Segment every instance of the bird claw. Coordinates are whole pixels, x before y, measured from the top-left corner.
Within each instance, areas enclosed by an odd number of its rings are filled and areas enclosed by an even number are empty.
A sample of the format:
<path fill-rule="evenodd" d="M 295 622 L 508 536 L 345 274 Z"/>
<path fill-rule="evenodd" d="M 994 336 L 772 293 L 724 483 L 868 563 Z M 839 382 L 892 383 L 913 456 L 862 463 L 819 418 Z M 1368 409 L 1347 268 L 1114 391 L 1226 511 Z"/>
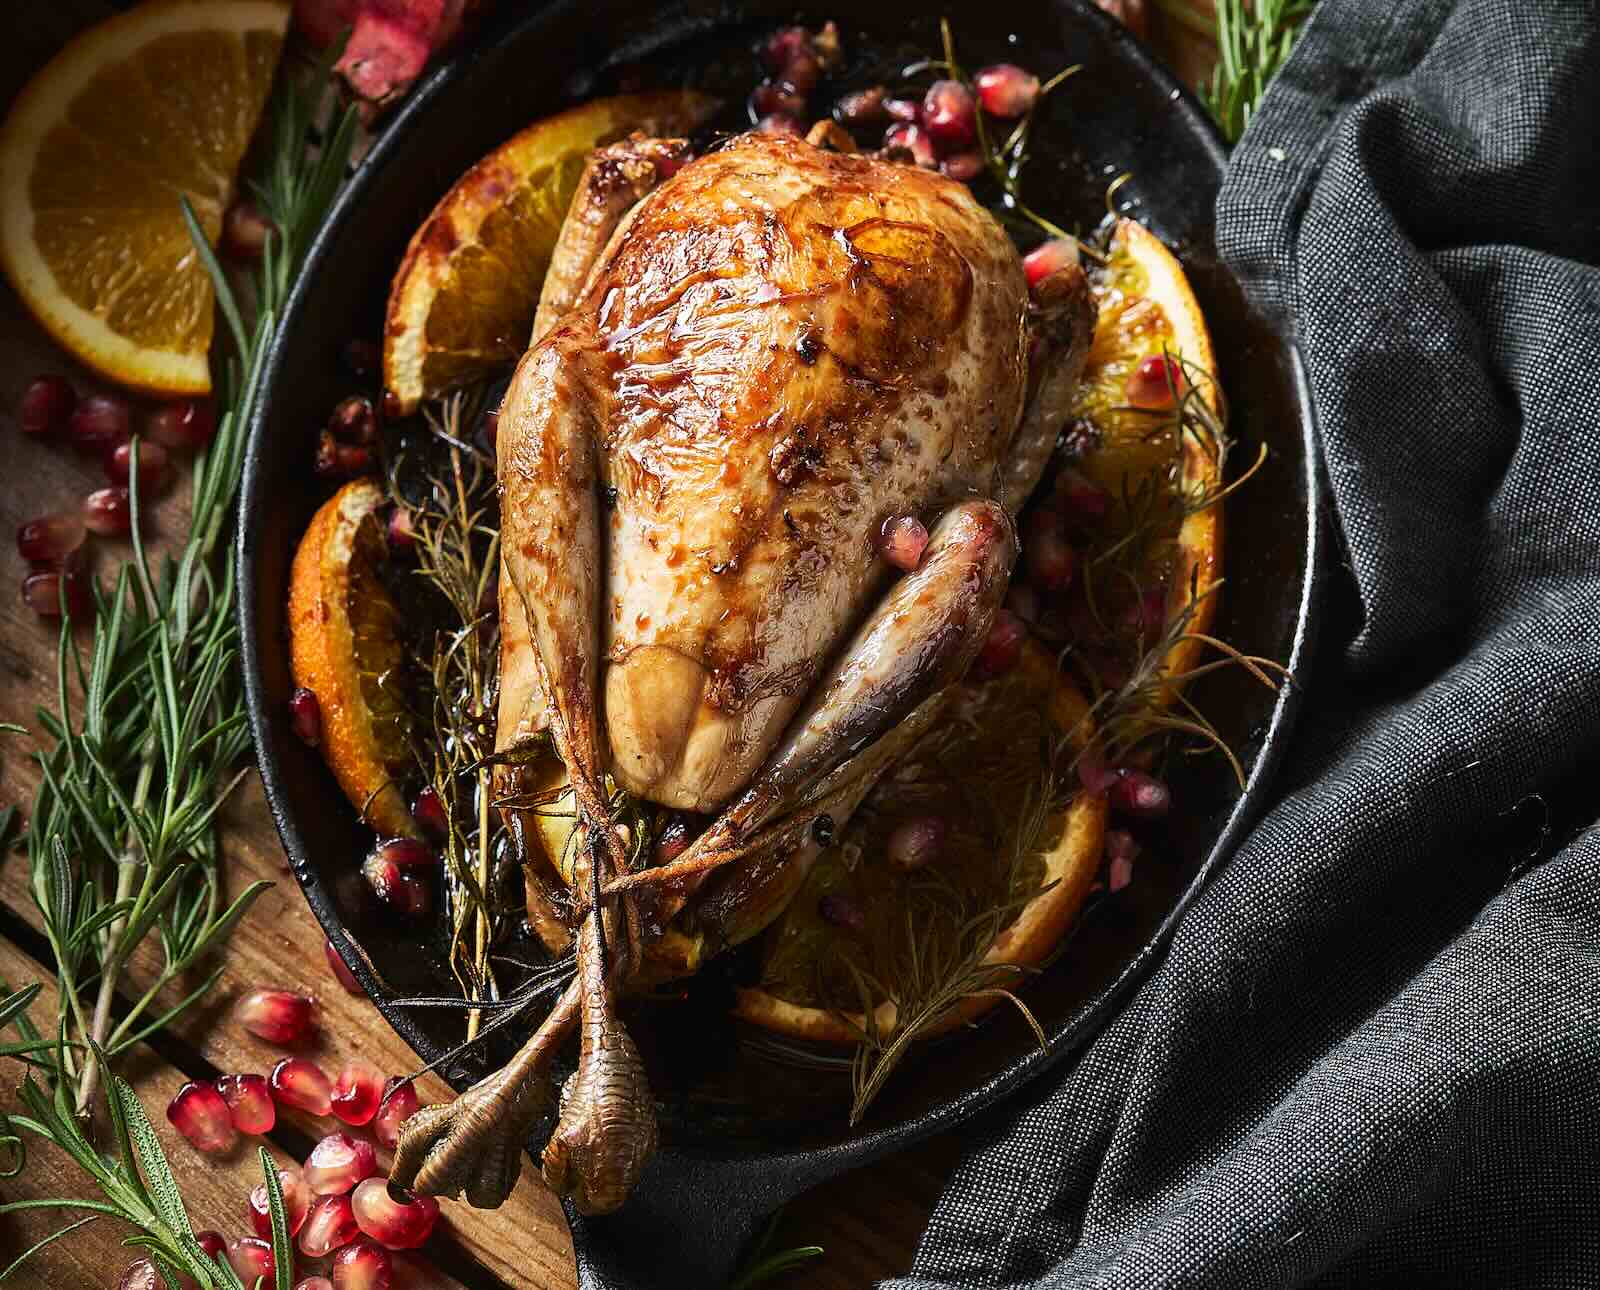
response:
<path fill-rule="evenodd" d="M 548 1083 L 541 1075 L 518 1075 L 504 1069 L 478 1083 L 448 1104 L 423 1108 L 407 1119 L 402 1126 L 391 1173 L 392 1181 L 420 1194 L 451 1197 L 462 1196 L 476 1208 L 496 1208 L 505 1201 L 520 1175 L 524 1143 L 550 1104 Z"/>

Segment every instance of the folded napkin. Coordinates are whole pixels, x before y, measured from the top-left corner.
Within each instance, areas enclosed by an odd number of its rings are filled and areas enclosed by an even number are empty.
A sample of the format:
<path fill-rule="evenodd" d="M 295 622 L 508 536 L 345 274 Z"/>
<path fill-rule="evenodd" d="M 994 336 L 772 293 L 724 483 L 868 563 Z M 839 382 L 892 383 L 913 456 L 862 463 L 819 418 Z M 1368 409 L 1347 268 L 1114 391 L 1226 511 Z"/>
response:
<path fill-rule="evenodd" d="M 1129 1007 L 1073 1064 L 977 1122 L 972 1155 L 952 1179 L 901 1290 L 968 1287 L 1600 1286 L 1600 550 L 1600 14 L 1590 0 L 1324 0 L 1236 152 L 1218 204 L 1219 247 L 1260 304 L 1291 321 L 1314 388 L 1340 551 L 1311 685 L 1274 808 L 1189 909 L 1164 959 Z"/>

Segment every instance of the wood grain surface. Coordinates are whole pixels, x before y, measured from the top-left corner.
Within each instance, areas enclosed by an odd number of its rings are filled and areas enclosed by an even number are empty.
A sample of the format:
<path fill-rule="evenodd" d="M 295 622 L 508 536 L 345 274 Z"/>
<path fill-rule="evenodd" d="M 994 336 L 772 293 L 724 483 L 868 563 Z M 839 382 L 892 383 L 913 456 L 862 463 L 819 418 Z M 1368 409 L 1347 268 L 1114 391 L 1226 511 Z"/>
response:
<path fill-rule="evenodd" d="M 224 830 L 229 885 L 235 892 L 257 877 L 275 882 L 242 922 L 226 954 L 222 979 L 210 1002 L 130 1056 L 121 1070 L 140 1093 L 172 1161 L 194 1224 L 231 1236 L 249 1233 L 244 1198 L 257 1180 L 255 1142 L 247 1139 L 227 1158 L 202 1157 L 183 1142 L 164 1119 L 165 1104 L 185 1081 L 229 1071 L 266 1071 L 281 1054 L 245 1033 L 228 1015 L 235 997 L 255 984 L 312 993 L 319 1002 L 319 1031 L 309 1054 L 331 1071 L 357 1053 L 392 1073 L 414 1070 L 418 1060 L 366 1001 L 341 990 L 324 963 L 321 933 L 284 866 L 280 846 L 253 775 L 229 805 Z M 781 1221 L 775 1245 L 821 1244 L 826 1255 L 774 1284 L 840 1290 L 904 1272 L 944 1181 L 961 1157 L 959 1130 L 832 1183 L 791 1203 Z M 403 1265 L 396 1287 L 562 1289 L 575 1285 L 571 1243 L 560 1209 L 530 1167 L 510 1201 L 496 1212 L 445 1202 L 444 1221 L 426 1249 Z M 26 383 L 39 373 L 63 373 L 85 394 L 98 383 L 53 347 L 8 288 L 0 284 L 0 531 L 9 534 L 31 517 L 75 506 L 87 491 L 104 483 L 99 464 L 60 446 L 25 440 L 16 428 L 17 402 Z M 25 570 L 13 543 L 6 539 L 0 559 L 0 717 L 37 729 L 36 708 L 54 705 L 55 628 L 36 619 L 15 594 Z M 120 7 L 103 0 L 28 1 L 9 7 L 7 40 L 0 49 L 0 101 L 8 105 L 30 74 L 78 28 Z M 115 1222 L 106 1218 L 79 1230 L 18 1271 L 8 1284 L 26 1288 L 113 1287 L 131 1257 Z M 49 978 L 23 856 L 0 857 L 0 977 L 13 987 Z M 5 1198 L 83 1195 L 88 1184 L 60 1154 L 38 1147 L 23 1175 L 2 1185 Z M 341 1126 L 294 1112 L 283 1116 L 266 1145 L 281 1158 L 302 1159 L 318 1136 Z M 0 748 L 0 803 L 28 807 L 37 782 L 34 769 L 16 742 Z M 54 1214 L 0 1217 L 0 1267 L 61 1221 Z M 186 507 L 181 483 L 158 507 L 149 525 L 157 542 L 182 534 Z M 0 1065 L 0 1109 L 13 1108 L 20 1066 Z M 445 1098 L 443 1083 L 429 1076 L 418 1084 L 425 1102 Z M 125 553 L 114 543 L 97 541 L 97 559 L 105 568 Z M 124 989 L 136 991 L 154 964 L 135 962 Z M 37 1019 L 52 1016 L 48 994 L 34 1006 Z M 1199 74 L 1188 47 L 1179 56 L 1190 75 Z"/>

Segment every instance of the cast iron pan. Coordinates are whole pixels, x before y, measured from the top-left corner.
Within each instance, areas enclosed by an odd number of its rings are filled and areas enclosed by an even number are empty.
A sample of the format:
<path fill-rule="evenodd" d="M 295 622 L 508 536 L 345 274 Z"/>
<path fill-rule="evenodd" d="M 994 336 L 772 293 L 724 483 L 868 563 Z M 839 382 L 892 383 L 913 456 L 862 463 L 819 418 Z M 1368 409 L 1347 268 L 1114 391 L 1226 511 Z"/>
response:
<path fill-rule="evenodd" d="M 665 7 L 633 0 L 566 0 L 531 11 L 519 4 L 416 91 L 363 163 L 316 242 L 269 361 L 245 467 L 238 560 L 247 691 L 263 782 L 291 864 L 313 910 L 335 943 L 359 942 L 373 966 L 348 955 L 386 1018 L 425 1060 L 435 1058 L 460 1038 L 460 1015 L 396 1007 L 391 992 L 440 992 L 439 967 L 418 936 L 372 915 L 359 899 L 358 861 L 371 842 L 320 761 L 289 730 L 285 597 L 293 546 L 327 489 L 308 470 L 317 429 L 350 386 L 336 357 L 349 337 L 378 337 L 386 287 L 410 233 L 466 167 L 524 124 L 574 101 L 624 88 L 692 83 L 748 87 L 754 80 L 753 40 L 796 16 L 839 19 L 851 61 L 841 79 L 862 81 L 938 49 L 937 10 L 922 0 L 886 0 L 800 15 L 784 0 L 728 4 L 691 0 Z M 1129 890 L 1086 914 L 1060 958 L 1026 996 L 1052 1041 L 1046 1053 L 1008 1011 L 908 1062 L 855 1131 L 845 1127 L 846 1076 L 784 1057 L 725 1019 L 726 984 L 711 971 L 680 1000 L 631 1015 L 662 1109 L 664 1148 L 621 1215 L 572 1223 L 585 1285 L 719 1285 L 759 1219 L 798 1191 L 960 1121 L 1070 1054 L 1116 1009 L 1153 960 L 1185 903 L 1254 817 L 1287 735 L 1297 687 L 1275 695 L 1226 674 L 1194 696 L 1244 758 L 1250 780 L 1242 796 L 1217 759 L 1182 759 L 1176 786 L 1185 810 Z M 1118 25 L 1079 0 L 952 4 L 947 11 L 968 67 L 1012 58 L 1043 74 L 1076 62 L 1084 67 L 1049 103 L 1027 179 L 1030 202 L 1085 230 L 1100 222 L 1108 180 L 1132 171 L 1117 200 L 1178 248 L 1212 325 L 1242 461 L 1264 440 L 1272 453 L 1262 474 L 1228 501 L 1228 568 L 1220 632 L 1242 649 L 1287 661 L 1302 680 L 1321 540 L 1309 396 L 1292 345 L 1252 311 L 1214 251 L 1213 205 L 1226 153 L 1201 109 Z M 462 1088 L 506 1053 L 495 1047 L 443 1069 Z"/>

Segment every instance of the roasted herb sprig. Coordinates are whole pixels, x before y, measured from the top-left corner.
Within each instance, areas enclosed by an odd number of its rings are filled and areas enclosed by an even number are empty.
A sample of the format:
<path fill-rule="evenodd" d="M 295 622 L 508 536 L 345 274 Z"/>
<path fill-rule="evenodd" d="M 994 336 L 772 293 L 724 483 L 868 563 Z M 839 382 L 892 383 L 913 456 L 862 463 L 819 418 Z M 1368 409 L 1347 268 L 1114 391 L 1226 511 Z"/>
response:
<path fill-rule="evenodd" d="M 1242 135 L 1267 88 L 1289 58 L 1301 25 L 1314 9 L 1314 0 L 1216 0 L 1214 33 L 1218 57 L 1210 82 L 1201 93 L 1228 142 L 1235 142 Z"/>

